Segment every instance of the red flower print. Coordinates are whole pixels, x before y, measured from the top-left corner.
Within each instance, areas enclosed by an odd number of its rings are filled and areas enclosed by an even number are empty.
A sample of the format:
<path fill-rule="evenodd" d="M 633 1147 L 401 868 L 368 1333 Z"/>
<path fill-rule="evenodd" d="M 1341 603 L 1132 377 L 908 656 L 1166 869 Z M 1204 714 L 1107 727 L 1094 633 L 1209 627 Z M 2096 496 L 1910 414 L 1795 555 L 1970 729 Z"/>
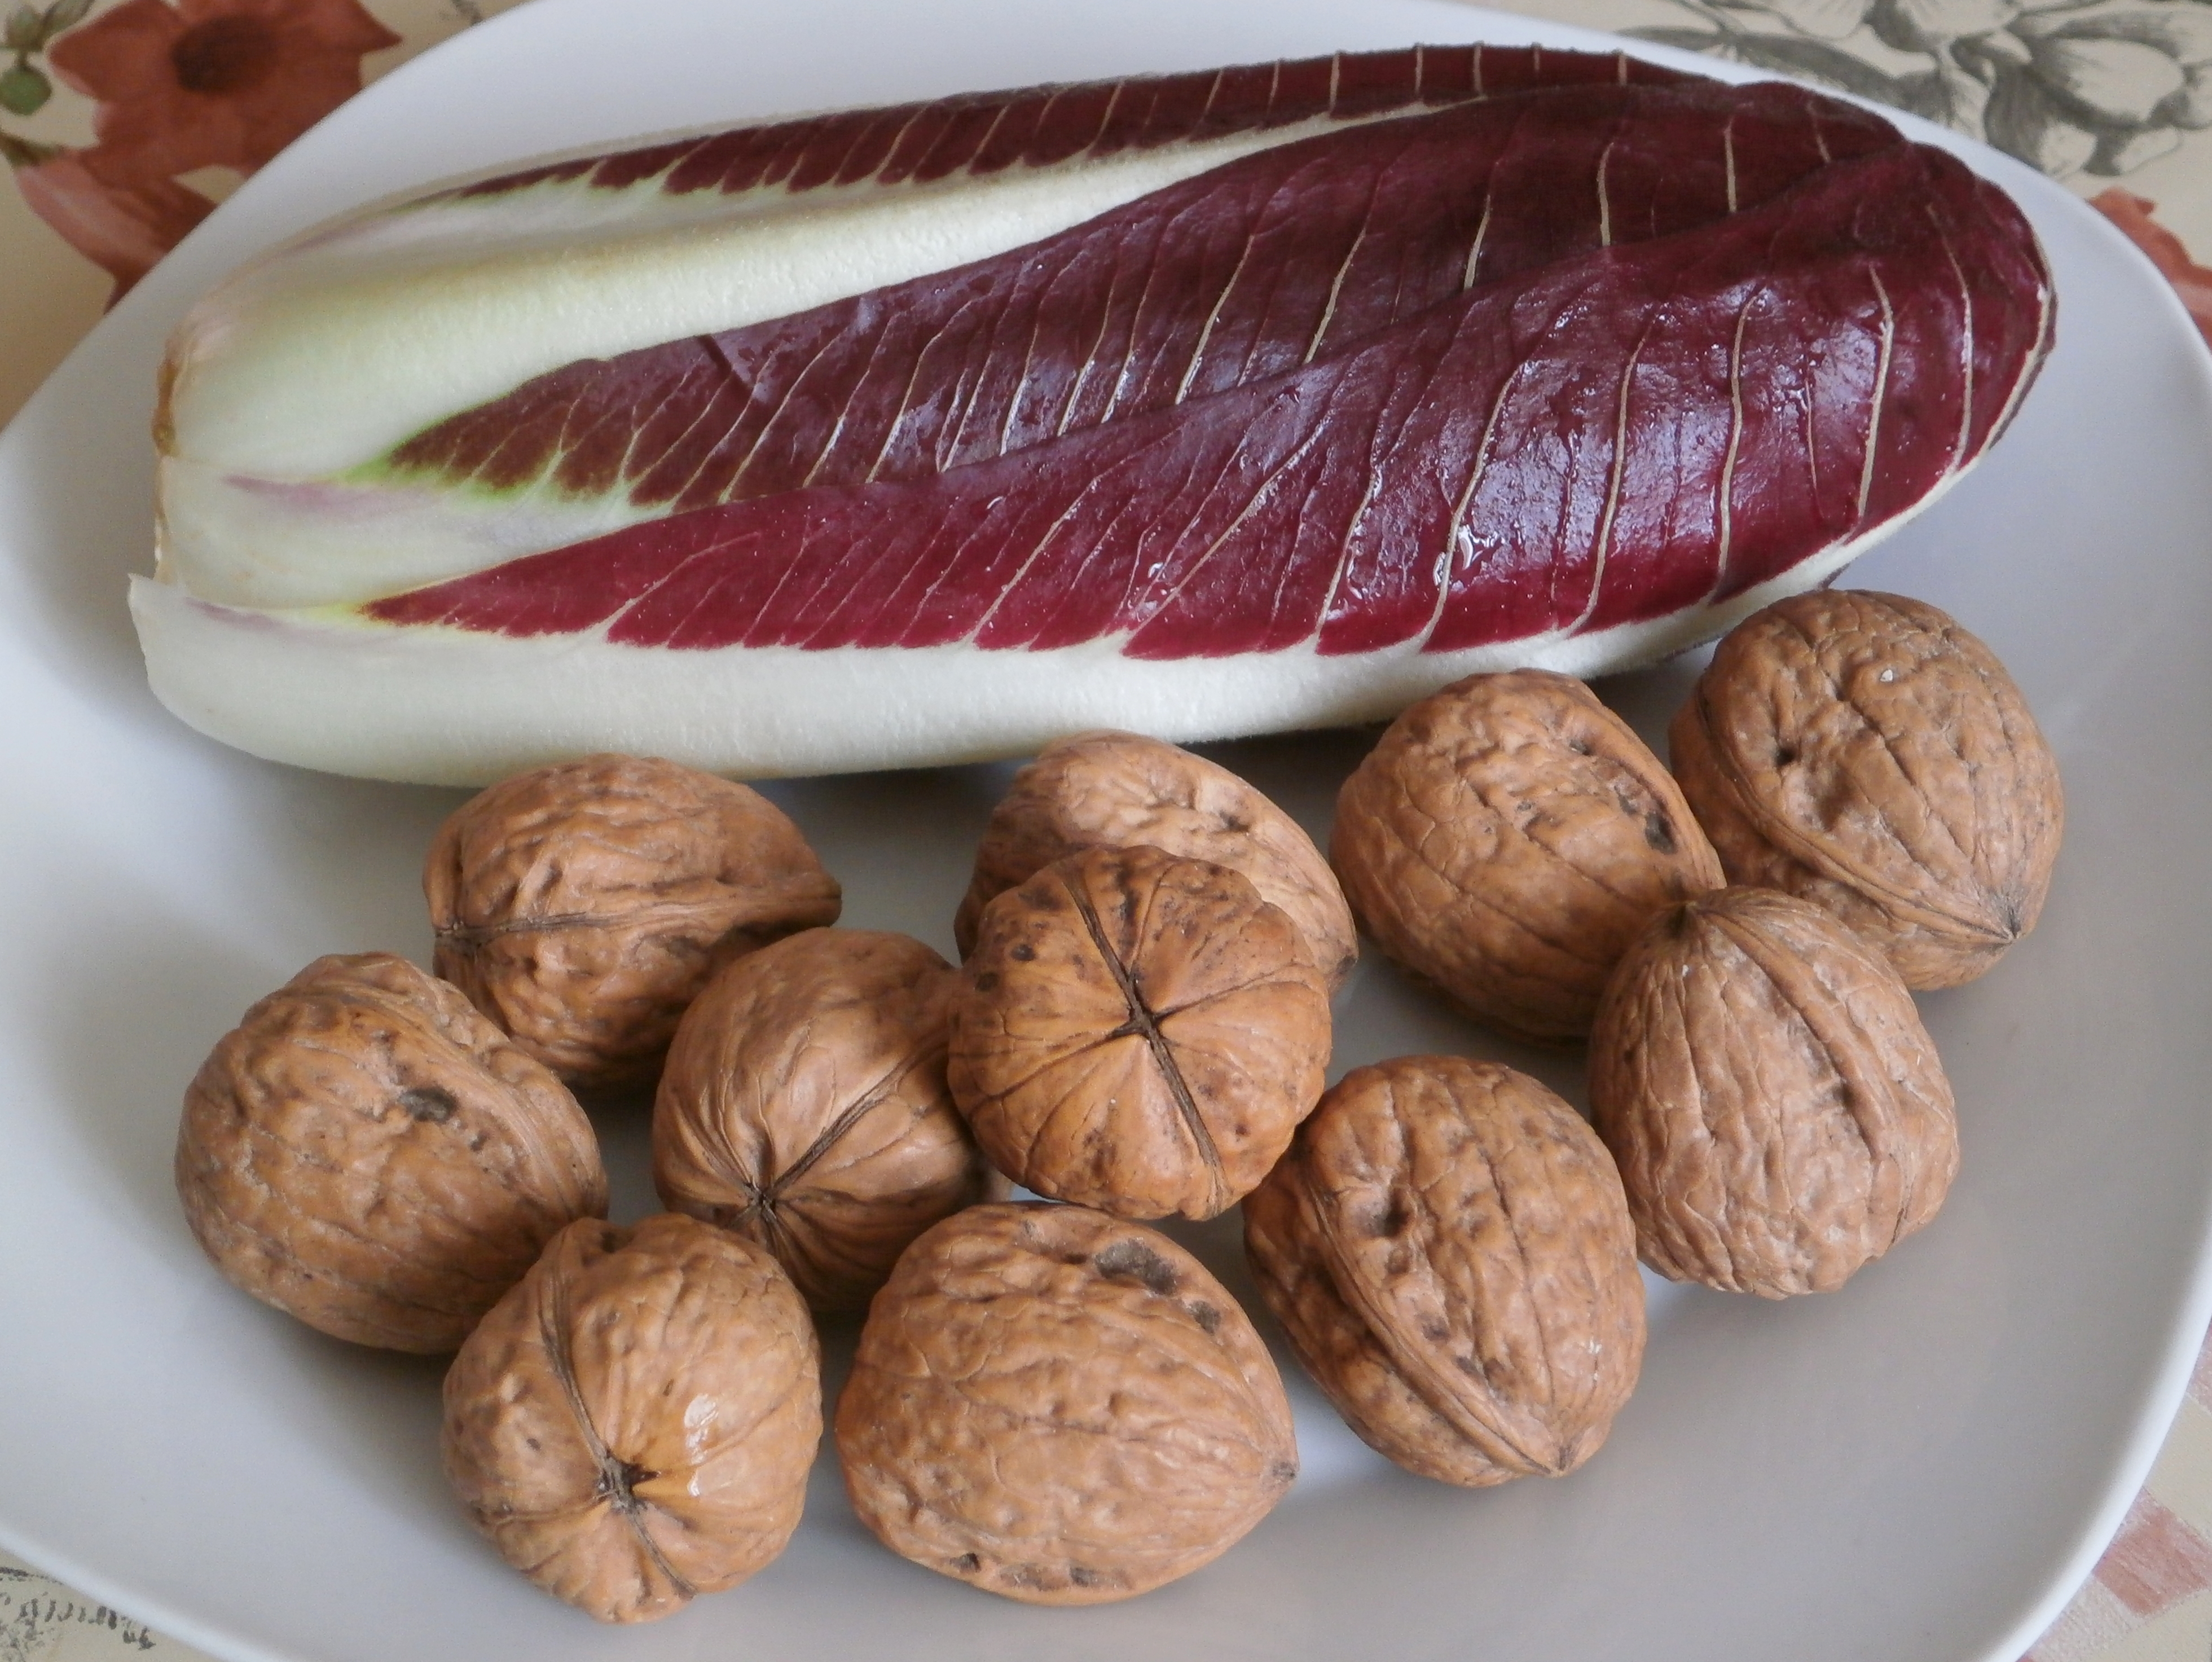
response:
<path fill-rule="evenodd" d="M 97 145 L 83 155 L 94 174 L 118 185 L 143 185 L 211 165 L 252 172 L 361 88 L 361 56 L 400 41 L 353 0 L 140 0 L 125 2 L 63 36 L 49 49 L 49 61 L 63 82 L 100 101 L 94 118 Z"/>
<path fill-rule="evenodd" d="M 27 204 L 70 245 L 115 279 L 112 305 L 212 209 L 212 201 L 167 179 L 119 186 L 100 178 L 88 166 L 88 152 L 64 152 L 15 171 L 15 180 Z"/>
<path fill-rule="evenodd" d="M 2176 291 L 2208 344 L 2212 346 L 2212 270 L 2195 263 L 2180 238 L 2151 217 L 2155 203 L 2115 186 L 2093 198 L 2091 203 L 2148 255 Z"/>

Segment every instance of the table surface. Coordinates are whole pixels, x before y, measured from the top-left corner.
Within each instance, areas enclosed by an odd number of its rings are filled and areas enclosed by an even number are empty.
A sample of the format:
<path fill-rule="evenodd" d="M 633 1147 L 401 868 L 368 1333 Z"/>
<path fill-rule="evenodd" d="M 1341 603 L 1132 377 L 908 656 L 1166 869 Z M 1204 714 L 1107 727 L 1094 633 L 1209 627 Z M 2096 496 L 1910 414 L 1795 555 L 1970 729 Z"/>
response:
<path fill-rule="evenodd" d="M 110 302 L 250 173 L 359 87 L 514 0 L 0 0 L 8 16 L 0 70 L 0 143 L 15 188 L 0 190 L 0 423 L 13 414 Z M 2212 0 L 1494 0 L 1509 8 L 1808 77 L 1903 107 L 1997 145 L 2074 187 L 2115 221 L 2167 275 L 2212 344 L 2212 275 L 2189 251 L 2212 253 Z M 2091 1579 L 2031 1653 L 2029 1662 L 2198 1662 L 2212 1655 L 2212 1346 L 2207 1348 L 2148 1482 Z M 79 1662 L 151 1653 L 186 1662 L 198 1653 L 0 1555 L 0 1662 Z"/>

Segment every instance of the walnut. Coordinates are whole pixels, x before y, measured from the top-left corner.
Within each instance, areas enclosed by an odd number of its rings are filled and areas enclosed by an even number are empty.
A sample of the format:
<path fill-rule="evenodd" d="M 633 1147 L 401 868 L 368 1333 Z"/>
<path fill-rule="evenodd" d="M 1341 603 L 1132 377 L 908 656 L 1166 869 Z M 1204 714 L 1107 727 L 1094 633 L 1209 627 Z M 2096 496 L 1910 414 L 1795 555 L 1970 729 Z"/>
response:
<path fill-rule="evenodd" d="M 320 958 L 250 1010 L 204 1062 L 185 1095 L 175 1159 L 175 1178 L 187 1221 L 203 1248 L 234 1284 L 328 1334 L 366 1344 L 427 1354 L 449 1353 L 531 1265 L 547 1240 L 572 1221 L 606 1212 L 608 1189 L 592 1129 L 567 1090 L 447 985 L 389 953 Z"/>
<path fill-rule="evenodd" d="M 893 1550 L 921 1565 L 1024 1603 L 1084 1605 L 1140 1594 L 1209 1563 L 1251 1529 L 1287 1490 L 1297 1471 L 1291 1411 L 1274 1365 L 1242 1309 L 1194 1257 L 1158 1233 L 1081 1207 L 1030 1204 L 981 1205 L 951 1217 L 916 1240 L 872 1305 L 836 1417 L 836 1438 L 854 1512 Z"/>
<path fill-rule="evenodd" d="M 990 900 L 1069 854 L 1090 847 L 1144 844 L 1227 867 L 1244 876 L 1267 901 L 1282 909 L 1302 930 L 1332 990 L 1342 983 L 1357 961 L 1357 934 L 1349 907 L 1328 865 L 1304 830 L 1274 803 L 1229 770 L 1172 745 L 1128 733 L 1098 731 L 1077 734 L 1048 746 L 1017 775 L 1008 795 L 994 812 L 977 855 L 974 876 L 955 919 L 955 939 L 964 959 L 973 952 L 982 910 Z"/>
<path fill-rule="evenodd" d="M 603 1622 L 643 1622 L 672 1614 L 696 1595 L 734 1586 L 775 1558 L 798 1525 L 822 1427 L 818 1347 L 804 1302 L 771 1257 L 754 1244 L 687 1217 L 660 1214 L 629 1230 L 592 1221 L 569 1227 L 465 1343 L 445 1379 L 442 1449 L 445 1471 L 476 1526 L 533 1582 Z"/>
<path fill-rule="evenodd" d="M 1552 1043 L 1585 1036 L 1607 974 L 1628 943 L 1657 908 L 1722 885 L 1721 866 L 1671 778 L 1633 732 L 1578 680 L 1547 672 L 1527 670 L 1466 678 L 1404 711 L 1342 788 L 1329 853 L 1356 914 L 1382 951 L 1477 1020 L 1510 1036 Z"/>
<path fill-rule="evenodd" d="M 684 1015 L 658 1089 L 653 1130 L 654 1182 L 665 1205 L 741 1233 L 773 1253 L 818 1311 L 863 1307 L 910 1240 L 942 1217 L 982 1197 L 989 1172 L 952 1100 L 945 1076 L 948 1014 L 959 977 L 933 949 L 903 934 L 817 928 L 791 936 L 725 967 Z"/>
<path fill-rule="evenodd" d="M 985 908 L 964 992 L 954 1006 L 947 1075 L 956 1099 L 997 1168 L 1036 1192 L 1133 1217 L 1213 1217 L 1261 1181 L 1322 1092 L 1332 1031 L 1327 989 L 1297 926 L 1234 870 L 1140 846 L 1087 850 L 1059 861 Z"/>
<path fill-rule="evenodd" d="M 425 865 L 424 886 L 437 939 L 433 967 L 571 1085 L 597 1087 L 647 1080 L 655 1073 L 685 1006 L 720 965 L 792 932 L 836 922 L 841 893 L 789 819 L 750 788 L 658 759 L 603 754 L 522 775 L 493 786 L 457 810 L 437 834 Z"/>
<path fill-rule="evenodd" d="M 1598 1128 L 1619 1162 L 1644 1261 L 1663 1275 L 1773 1298 L 1832 1289 L 1936 1215 L 1957 1167 L 1958 1144 L 1951 1090 L 1908 990 L 1881 954 L 1818 905 L 1774 891 L 1735 887 L 1664 911 L 1628 952 L 1608 987 L 1590 1042 L 1589 1092 Z"/>
<path fill-rule="evenodd" d="M 1990 649 L 1937 608 L 1908 598 L 1869 592 L 1807 593 L 1753 614 L 1725 638 L 1670 729 L 1671 753 L 1686 795 L 1713 840 L 1732 882 L 1779 888 L 1822 904 L 1885 952 L 1911 988 L 1957 985 L 1981 975 L 2038 920 L 2061 840 L 2064 807 L 2056 763 L 2014 684 Z"/>
<path fill-rule="evenodd" d="M 1353 1070 L 1328 1093 L 1270 1178 L 1244 1202 L 1247 1253 L 1262 1293 L 1307 1369 L 1358 1434 L 1391 1460 L 1420 1475 L 1470 1487 L 1572 1470 L 1597 1450 L 1637 1380 L 1646 1336 L 1643 1288 L 1623 1185 L 1602 1143 L 1568 1105 L 1536 1081 L 1496 1063 L 1413 1056 Z"/>

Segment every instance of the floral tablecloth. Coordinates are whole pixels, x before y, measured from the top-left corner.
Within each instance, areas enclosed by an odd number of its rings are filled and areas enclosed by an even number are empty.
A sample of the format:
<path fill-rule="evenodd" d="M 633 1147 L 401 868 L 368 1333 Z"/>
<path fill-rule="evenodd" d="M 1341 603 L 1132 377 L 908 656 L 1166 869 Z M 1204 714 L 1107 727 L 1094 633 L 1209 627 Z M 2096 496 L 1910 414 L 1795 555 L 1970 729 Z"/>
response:
<path fill-rule="evenodd" d="M 511 0 L 0 0 L 0 145 L 14 187 L 0 187 L 0 421 L 12 415 L 100 314 L 244 179 L 366 82 Z M 2125 232 L 2166 274 L 2212 343 L 2212 275 L 2189 251 L 2212 253 L 2212 0 L 1495 0 L 1515 9 L 1825 82 L 1979 137 L 2075 187 Z M 2151 1477 L 2092 1579 L 2032 1653 L 2032 1662 L 2198 1662 L 2212 1655 L 2212 1350 L 2207 1350 Z M 77 1662 L 153 1653 L 185 1661 L 198 1653 L 0 1555 L 0 1662 Z"/>

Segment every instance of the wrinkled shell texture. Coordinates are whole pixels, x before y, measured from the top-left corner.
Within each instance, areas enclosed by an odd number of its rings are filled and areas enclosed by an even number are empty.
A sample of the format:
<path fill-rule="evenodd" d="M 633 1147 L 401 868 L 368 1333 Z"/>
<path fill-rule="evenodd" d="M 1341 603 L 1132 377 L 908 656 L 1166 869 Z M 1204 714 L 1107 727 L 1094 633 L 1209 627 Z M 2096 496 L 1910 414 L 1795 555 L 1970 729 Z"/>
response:
<path fill-rule="evenodd" d="M 1643 742 L 1580 681 L 1544 671 L 1468 677 L 1405 711 L 1341 788 L 1330 856 L 1360 922 L 1389 957 L 1438 988 L 1467 1014 L 1510 1036 L 1553 1043 L 1584 1037 L 1611 966 L 1656 910 L 1722 884 L 1721 865 L 1673 781 Z"/>
<path fill-rule="evenodd" d="M 1087 850 L 1055 864 L 986 908 L 965 992 L 954 1007 L 948 1075 L 955 1098 L 997 1169 L 1036 1192 L 1133 1217 L 1215 1216 L 1262 1179 L 1322 1091 L 1332 1032 L 1327 989 L 1296 926 L 1233 870 L 1140 847 Z"/>
<path fill-rule="evenodd" d="M 944 1075 L 948 1015 L 959 977 L 934 950 L 902 934 L 817 928 L 789 937 L 725 967 L 685 1014 L 659 1082 L 653 1129 L 654 1182 L 665 1205 L 740 1233 L 773 1253 L 817 1310 L 863 1306 L 909 1241 L 941 1218 L 981 1198 L 988 1171 L 953 1102 Z"/>
<path fill-rule="evenodd" d="M 1819 906 L 1771 890 L 1731 889 L 1662 914 L 1625 958 L 1600 1014 L 1589 1049 L 1589 1094 L 1597 1125 L 1620 1165 L 1644 1262 L 1664 1275 L 1770 1297 L 1830 1290 L 1935 1216 L 1958 1166 L 1958 1140 L 1951 1088 L 1908 990 L 1881 954 Z"/>
<path fill-rule="evenodd" d="M 1989 648 L 1936 606 L 1875 592 L 1828 591 L 1803 594 L 1758 612 L 1726 636 L 1671 728 L 1669 746 L 1684 791 L 1716 845 L 1732 882 L 1783 889 L 1820 903 L 1883 950 L 1911 988 L 1958 985 L 1984 972 L 2039 916 L 2063 833 L 2063 802 L 2056 762 L 2014 683 Z"/>
<path fill-rule="evenodd" d="M 751 788 L 661 760 L 605 754 L 518 776 L 483 791 L 456 812 L 437 834 L 425 864 L 424 886 L 436 939 L 434 965 L 534 1055 L 574 1086 L 605 1086 L 652 1077 L 686 1006 L 719 965 L 792 932 L 836 922 L 841 893 L 787 816 Z"/>
<path fill-rule="evenodd" d="M 544 1244 L 571 1221 L 605 1215 L 608 1187 L 592 1127 L 566 1088 L 449 987 L 396 956 L 376 953 L 320 958 L 257 1005 L 216 1046 L 186 1090 L 175 1158 L 175 1180 L 188 1223 L 204 1249 L 234 1284 L 327 1334 L 366 1344 L 424 1354 L 450 1353 L 536 1259 Z"/>
<path fill-rule="evenodd" d="M 1597 1450 L 1636 1384 L 1646 1338 L 1644 1294 L 1626 1201 L 1608 1152 L 1573 1109 L 1536 1081 L 1496 1063 L 1413 1056 L 1352 1071 L 1334 1087 L 1300 1130 L 1291 1153 L 1243 1206 L 1248 1255 L 1262 1292 L 1305 1367 L 1360 1437 L 1396 1463 L 1420 1475 L 1470 1487 L 1572 1470 Z"/>
<path fill-rule="evenodd" d="M 1349 907 L 1327 861 L 1302 828 L 1265 795 L 1225 769 L 1172 745 L 1133 734 L 1102 731 L 1078 734 L 1048 747 L 1017 775 L 1009 794 L 994 812 L 976 859 L 973 879 L 955 919 L 955 936 L 963 958 L 973 952 L 982 910 L 995 897 L 1069 854 L 1091 847 L 1148 845 L 1235 869 L 1299 927 L 1332 989 L 1341 983 L 1357 962 L 1357 932 Z"/>
<path fill-rule="evenodd" d="M 854 1511 L 890 1548 L 918 1564 L 1024 1602 L 1081 1605 L 1130 1597 L 1198 1569 L 1243 1537 L 1289 1488 L 1297 1469 L 1290 1408 L 1272 1360 L 1241 1308 L 1194 1258 L 1158 1233 L 1085 1208 L 1031 1204 L 981 1205 L 952 1217 L 916 1241 L 872 1306 L 836 1418 L 836 1440 Z"/>
<path fill-rule="evenodd" d="M 595 1221 L 571 1227 L 470 1338 L 445 1380 L 443 1447 L 445 1470 L 471 1518 L 505 1558 L 538 1585 L 604 1622 L 648 1622 L 678 1610 L 695 1594 L 732 1587 L 775 1558 L 797 1527 L 822 1425 L 818 1348 L 805 1303 L 770 1257 L 753 1244 L 690 1218 L 659 1214 L 629 1231 Z"/>

